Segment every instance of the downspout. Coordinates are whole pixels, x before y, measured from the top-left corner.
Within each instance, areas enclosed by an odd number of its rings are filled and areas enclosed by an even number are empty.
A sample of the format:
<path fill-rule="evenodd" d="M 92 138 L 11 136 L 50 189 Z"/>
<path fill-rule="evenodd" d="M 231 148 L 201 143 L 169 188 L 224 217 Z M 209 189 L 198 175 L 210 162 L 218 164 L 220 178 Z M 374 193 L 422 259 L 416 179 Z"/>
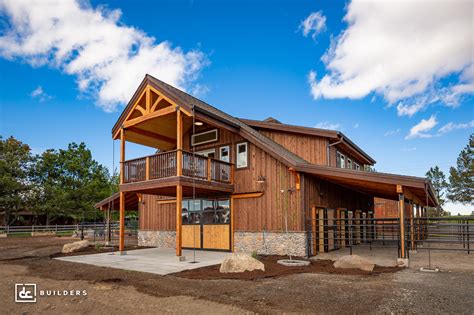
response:
<path fill-rule="evenodd" d="M 330 147 L 334 146 L 343 142 L 344 138 L 345 137 L 341 136 L 340 140 L 337 141 L 337 142 L 330 144 L 328 142 L 327 149 L 327 166 L 330 166 Z"/>

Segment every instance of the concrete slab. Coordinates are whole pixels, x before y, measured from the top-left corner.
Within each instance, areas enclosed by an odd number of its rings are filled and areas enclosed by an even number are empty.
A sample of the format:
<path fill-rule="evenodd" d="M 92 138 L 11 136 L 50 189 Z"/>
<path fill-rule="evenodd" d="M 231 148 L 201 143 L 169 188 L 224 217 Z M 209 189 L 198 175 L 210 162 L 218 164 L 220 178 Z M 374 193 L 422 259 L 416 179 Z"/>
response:
<path fill-rule="evenodd" d="M 193 259 L 193 250 L 183 250 L 183 255 L 187 259 L 184 261 L 179 261 L 175 254 L 175 249 L 151 248 L 149 249 L 144 249 L 128 251 L 126 255 L 120 255 L 117 253 L 105 253 L 54 258 L 63 261 L 81 263 L 104 267 L 137 271 L 163 275 L 179 272 L 185 270 L 194 269 L 207 266 L 219 264 L 227 257 L 232 254 L 227 252 L 201 251 L 196 251 L 196 259 L 197 263 L 192 263 Z"/>

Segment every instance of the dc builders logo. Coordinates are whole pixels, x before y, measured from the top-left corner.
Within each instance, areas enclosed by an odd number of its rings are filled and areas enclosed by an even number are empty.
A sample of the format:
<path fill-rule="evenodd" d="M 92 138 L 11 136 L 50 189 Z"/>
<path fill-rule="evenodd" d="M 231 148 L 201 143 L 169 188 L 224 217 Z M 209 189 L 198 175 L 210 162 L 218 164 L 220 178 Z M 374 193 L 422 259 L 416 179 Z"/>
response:
<path fill-rule="evenodd" d="M 77 296 L 87 296 L 87 290 L 75 290 L 77 289 L 69 290 L 49 290 L 51 289 L 43 290 L 37 290 L 37 285 L 33 283 L 19 283 L 15 285 L 15 302 L 20 303 L 34 303 L 37 301 L 37 297 L 51 297 L 56 296 L 60 297 Z"/>

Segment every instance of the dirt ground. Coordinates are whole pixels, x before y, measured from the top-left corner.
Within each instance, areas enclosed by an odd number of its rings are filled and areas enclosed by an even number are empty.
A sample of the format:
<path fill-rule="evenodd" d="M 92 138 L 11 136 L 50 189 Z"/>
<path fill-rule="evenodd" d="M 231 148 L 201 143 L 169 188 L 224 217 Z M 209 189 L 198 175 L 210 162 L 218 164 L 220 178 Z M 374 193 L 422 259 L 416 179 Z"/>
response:
<path fill-rule="evenodd" d="M 174 313 L 213 314 L 294 312 L 351 314 L 358 313 L 406 313 L 443 314 L 447 313 L 472 314 L 474 307 L 474 271 L 463 270 L 437 273 L 424 273 L 409 269 L 397 272 L 375 272 L 371 274 L 331 274 L 320 270 L 313 273 L 302 273 L 270 278 L 255 277 L 251 280 L 212 279 L 208 280 L 185 278 L 183 274 L 162 276 L 60 261 L 51 259 L 51 255 L 58 254 L 63 244 L 72 240 L 61 238 L 39 238 L 0 238 L 0 313 L 71 313 L 80 314 L 87 313 L 100 314 L 113 312 L 118 314 L 141 313 Z M 14 287 L 15 283 L 36 283 L 39 289 L 54 290 L 87 290 L 87 296 L 69 296 L 39 297 L 37 303 L 14 303 Z"/>

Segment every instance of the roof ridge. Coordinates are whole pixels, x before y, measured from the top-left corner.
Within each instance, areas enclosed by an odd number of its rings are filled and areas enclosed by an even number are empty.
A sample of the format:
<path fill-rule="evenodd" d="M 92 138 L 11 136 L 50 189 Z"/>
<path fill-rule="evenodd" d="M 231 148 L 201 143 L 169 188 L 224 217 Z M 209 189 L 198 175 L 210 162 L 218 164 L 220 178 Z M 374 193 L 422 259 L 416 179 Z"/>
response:
<path fill-rule="evenodd" d="M 282 153 L 284 154 L 279 154 L 282 158 L 290 162 L 294 166 L 299 163 L 308 163 L 306 160 L 290 151 L 281 145 L 256 130 L 252 127 L 241 121 L 237 118 L 201 100 L 194 96 L 152 76 L 147 73 L 147 77 L 154 83 L 165 89 L 186 104 L 191 101 L 192 105 L 196 106 L 215 114 L 228 121 L 243 128 L 255 138 L 264 143 L 262 144 L 273 146 L 276 150 L 275 154 Z M 186 101 L 185 97 L 192 98 Z"/>

